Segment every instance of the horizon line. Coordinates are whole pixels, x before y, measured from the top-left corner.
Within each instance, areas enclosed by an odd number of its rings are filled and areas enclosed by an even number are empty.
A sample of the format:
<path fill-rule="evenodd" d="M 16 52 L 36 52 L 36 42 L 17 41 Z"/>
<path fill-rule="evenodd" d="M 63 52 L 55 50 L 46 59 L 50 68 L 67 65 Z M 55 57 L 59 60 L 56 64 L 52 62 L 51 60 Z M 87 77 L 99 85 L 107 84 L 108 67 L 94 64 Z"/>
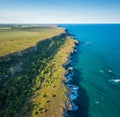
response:
<path fill-rule="evenodd" d="M 38 24 L 36 25 L 44 24 L 42 25 L 46 24 L 45 25 L 50 24 L 54 25 L 53 24 L 55 25 L 60 24 L 120 24 L 120 22 L 98 22 L 92 23 L 94 22 L 89 23 L 91 22 L 85 23 L 24 23 L 20 22 L 22 23 L 0 23 L 0 25 L 3 24 Z"/>

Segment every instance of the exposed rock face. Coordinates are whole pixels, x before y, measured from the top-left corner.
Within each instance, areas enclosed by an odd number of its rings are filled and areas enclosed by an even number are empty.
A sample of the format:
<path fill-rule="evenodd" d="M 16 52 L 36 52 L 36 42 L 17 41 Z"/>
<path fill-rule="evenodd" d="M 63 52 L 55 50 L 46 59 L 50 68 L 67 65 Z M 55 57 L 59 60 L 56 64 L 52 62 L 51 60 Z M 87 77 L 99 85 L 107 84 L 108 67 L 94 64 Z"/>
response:
<path fill-rule="evenodd" d="M 69 67 L 68 70 L 71 71 L 73 70 L 73 67 Z"/>
<path fill-rule="evenodd" d="M 79 43 L 79 41 L 76 40 L 75 43 L 77 46 Z"/>

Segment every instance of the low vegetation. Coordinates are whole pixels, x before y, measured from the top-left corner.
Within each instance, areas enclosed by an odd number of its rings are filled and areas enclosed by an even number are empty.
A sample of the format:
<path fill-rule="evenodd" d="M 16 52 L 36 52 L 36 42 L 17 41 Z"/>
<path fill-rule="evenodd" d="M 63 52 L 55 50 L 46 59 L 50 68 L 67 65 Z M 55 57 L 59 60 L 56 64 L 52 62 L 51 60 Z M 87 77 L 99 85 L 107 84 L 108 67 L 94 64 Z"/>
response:
<path fill-rule="evenodd" d="M 9 27 L 11 26 L 4 27 L 0 27 L 0 50 L 3 50 L 1 51 L 0 52 L 0 56 L 4 56 L 4 55 L 13 53 L 14 52 L 18 52 L 32 46 L 35 46 L 36 43 L 45 39 L 50 38 L 51 38 L 60 34 L 64 32 L 64 29 L 60 28 L 52 27 L 36 27 L 24 26 L 24 25 L 19 27 L 12 25 L 14 26 Z"/>
<path fill-rule="evenodd" d="M 64 78 L 65 70 L 62 66 L 67 61 L 69 53 L 73 51 L 75 40 L 74 40 L 65 33 L 63 29 L 56 28 L 40 29 L 41 30 L 45 30 L 43 34 L 42 34 L 43 33 L 38 31 L 39 30 L 35 28 L 33 29 L 28 29 L 33 31 L 37 30 L 40 35 L 44 35 L 46 32 L 47 34 L 46 30 L 53 31 L 53 34 L 51 34 L 50 38 L 46 37 L 48 39 L 45 39 L 45 37 L 40 40 L 35 41 L 34 44 L 31 44 L 32 46 L 34 45 L 34 47 L 30 47 L 26 49 L 25 48 L 28 46 L 24 46 L 25 51 L 22 47 L 20 50 L 16 49 L 15 53 L 5 56 L 0 57 L 0 117 L 48 117 L 53 117 L 53 116 L 57 117 L 61 117 L 63 113 L 65 102 L 67 99 L 67 95 L 66 97 L 67 90 L 63 83 Z M 36 40 L 37 35 L 35 38 L 31 33 L 29 38 L 31 38 L 34 42 L 34 38 Z M 57 32 L 56 34 L 56 30 L 60 30 Z M 18 40 L 17 36 L 15 40 Z M 12 37 L 12 32 L 11 34 L 11 39 Z M 6 47 L 3 47 L 3 51 L 4 49 Z M 26 31 L 27 29 L 25 29 L 25 33 Z M 13 30 L 13 34 L 14 36 L 14 32 Z M 20 30 L 22 29 L 17 29 Z M 22 30 L 24 33 L 23 29 Z"/>

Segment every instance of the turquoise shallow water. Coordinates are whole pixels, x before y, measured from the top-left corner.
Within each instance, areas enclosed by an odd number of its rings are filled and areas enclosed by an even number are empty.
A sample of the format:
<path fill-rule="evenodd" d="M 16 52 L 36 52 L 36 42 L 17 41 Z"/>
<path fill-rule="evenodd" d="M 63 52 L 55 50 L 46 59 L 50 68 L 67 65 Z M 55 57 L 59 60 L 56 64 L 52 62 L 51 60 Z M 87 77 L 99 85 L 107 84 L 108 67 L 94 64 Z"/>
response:
<path fill-rule="evenodd" d="M 74 69 L 73 74 L 73 82 L 71 82 L 79 87 L 78 93 L 78 96 L 76 100 L 73 100 L 77 107 L 78 105 L 78 110 L 71 111 L 69 112 L 69 116 L 78 117 L 120 117 L 120 25 L 118 24 L 87 24 L 81 25 L 83 24 L 79 25 L 60 25 L 63 27 L 67 29 L 69 33 L 73 34 L 74 38 L 75 38 L 81 42 L 76 48 L 77 49 L 77 53 L 76 54 L 72 56 L 72 65 Z"/>

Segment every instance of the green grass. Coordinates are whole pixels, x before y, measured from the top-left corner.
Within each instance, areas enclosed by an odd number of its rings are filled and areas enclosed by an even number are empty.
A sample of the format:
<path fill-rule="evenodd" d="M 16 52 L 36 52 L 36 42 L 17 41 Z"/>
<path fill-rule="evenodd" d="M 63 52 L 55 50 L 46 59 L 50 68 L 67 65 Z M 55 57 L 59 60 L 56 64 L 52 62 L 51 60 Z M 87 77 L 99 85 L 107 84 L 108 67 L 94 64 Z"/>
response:
<path fill-rule="evenodd" d="M 58 35 L 62 33 L 64 33 L 64 29 L 60 28 L 52 27 L 27 27 L 17 28 L 13 28 L 7 27 L 3 29 L 3 27 L 1 27 L 0 30 L 0 56 L 2 56 L 13 53 L 14 52 L 18 52 L 27 48 L 31 46 L 35 46 L 36 43 L 47 38 L 52 38 L 54 36 Z"/>
<path fill-rule="evenodd" d="M 66 33 L 57 35 L 56 31 L 52 33 L 57 36 L 51 38 L 51 33 L 49 39 L 45 39 L 42 41 L 38 42 L 36 48 L 38 49 L 31 49 L 31 48 L 23 51 L 21 55 L 17 54 L 18 53 L 12 54 L 8 55 L 10 56 L 0 58 L 0 117 L 11 117 L 9 116 L 18 117 L 42 117 L 46 116 L 51 117 L 55 116 L 58 117 L 62 116 L 64 107 L 67 99 L 67 90 L 63 83 L 65 71 L 65 69 L 61 66 L 67 61 L 69 53 L 73 51 L 74 44 L 75 40 L 74 40 L 70 37 L 68 37 Z M 44 34 L 46 34 L 47 29 L 46 28 Z M 29 29 L 32 30 L 33 33 L 33 29 Z M 48 30 L 52 30 L 54 29 L 50 29 Z M 62 29 L 58 29 L 56 30 L 60 30 Z M 13 33 L 13 35 L 17 35 L 15 34 Z M 44 30 L 43 28 L 42 31 Z"/>

